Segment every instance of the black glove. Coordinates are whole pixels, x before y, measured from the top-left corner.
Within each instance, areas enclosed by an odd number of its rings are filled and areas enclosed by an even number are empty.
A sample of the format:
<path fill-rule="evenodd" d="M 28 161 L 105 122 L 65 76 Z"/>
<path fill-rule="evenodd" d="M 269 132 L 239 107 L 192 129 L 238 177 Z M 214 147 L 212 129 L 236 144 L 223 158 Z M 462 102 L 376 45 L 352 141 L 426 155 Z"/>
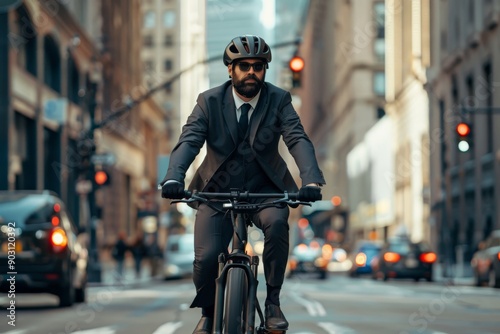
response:
<path fill-rule="evenodd" d="M 184 183 L 174 180 L 169 180 L 163 184 L 162 189 L 162 198 L 177 199 L 181 199 L 185 197 L 185 194 Z"/>
<path fill-rule="evenodd" d="M 317 186 L 304 186 L 299 190 L 298 197 L 299 201 L 309 202 L 313 202 L 322 199 L 321 188 Z"/>

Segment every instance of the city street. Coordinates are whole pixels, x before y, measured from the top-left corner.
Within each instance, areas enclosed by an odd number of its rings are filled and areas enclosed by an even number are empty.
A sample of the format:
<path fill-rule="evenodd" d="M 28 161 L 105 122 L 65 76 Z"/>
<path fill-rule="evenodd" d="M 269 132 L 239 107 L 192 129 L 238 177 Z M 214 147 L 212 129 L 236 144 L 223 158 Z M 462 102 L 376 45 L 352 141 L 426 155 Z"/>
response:
<path fill-rule="evenodd" d="M 447 286 L 440 282 L 432 283 L 423 282 L 415 283 L 410 280 L 381 282 L 365 278 L 353 279 L 341 274 L 336 274 L 323 281 L 305 277 L 288 279 L 282 293 L 282 307 L 290 323 L 289 334 L 328 334 L 379 333 L 384 334 L 429 333 L 477 333 L 497 333 L 500 322 L 498 316 L 500 312 L 500 290 L 462 285 Z M 57 299 L 49 295 L 20 295 L 16 297 L 16 327 L 11 327 L 4 316 L 0 327 L 0 332 L 8 334 L 52 334 L 71 333 L 122 334 L 153 333 L 157 334 L 190 333 L 198 321 L 199 311 L 188 308 L 194 294 L 191 281 L 186 279 L 177 281 L 150 280 L 133 283 L 91 287 L 88 291 L 87 303 L 63 309 L 57 308 Z M 259 289 L 259 299 L 264 299 L 262 282 Z M 4 297 L 1 301 L 3 309 L 7 306 Z"/>

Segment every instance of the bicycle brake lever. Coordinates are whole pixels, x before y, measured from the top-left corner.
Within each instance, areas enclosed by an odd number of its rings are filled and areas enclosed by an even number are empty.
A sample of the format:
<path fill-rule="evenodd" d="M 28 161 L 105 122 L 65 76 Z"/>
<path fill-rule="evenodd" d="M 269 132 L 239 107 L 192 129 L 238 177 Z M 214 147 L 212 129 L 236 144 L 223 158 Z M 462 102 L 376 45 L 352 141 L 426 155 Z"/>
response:
<path fill-rule="evenodd" d="M 197 200 L 193 198 L 188 198 L 190 199 L 175 199 L 170 202 L 171 204 L 180 203 L 191 203 Z"/>

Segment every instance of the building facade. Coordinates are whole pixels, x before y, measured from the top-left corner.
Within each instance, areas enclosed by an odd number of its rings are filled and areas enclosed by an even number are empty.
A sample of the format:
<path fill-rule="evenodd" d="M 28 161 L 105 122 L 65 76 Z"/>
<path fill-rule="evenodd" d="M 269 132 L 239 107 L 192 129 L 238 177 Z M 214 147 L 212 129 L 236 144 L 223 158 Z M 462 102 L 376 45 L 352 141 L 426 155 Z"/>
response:
<path fill-rule="evenodd" d="M 500 229 L 500 134 L 497 130 L 500 126 L 500 95 L 498 94 L 500 78 L 500 31 L 499 27 L 500 15 L 500 2 L 491 0 L 483 1 L 464 1 L 462 6 L 455 6 L 453 2 L 431 1 L 431 65 L 428 71 L 428 82 L 427 89 L 430 106 L 430 147 L 431 225 L 435 232 L 434 244 L 439 251 L 442 259 L 449 264 L 468 264 L 479 242 L 487 237 L 493 229 Z M 454 129 L 461 120 L 470 123 L 473 141 L 468 152 L 462 152 L 457 148 L 458 139 Z"/>
<path fill-rule="evenodd" d="M 26 0 L 2 14 L 2 57 L 2 64 L 6 69 L 0 93 L 2 104 L 1 113 L 3 130 L 1 144 L 0 189 L 47 189 L 56 192 L 67 204 L 69 211 L 80 226 L 96 226 L 98 246 L 114 241 L 118 231 L 123 230 L 130 234 L 141 233 L 137 215 L 146 206 L 143 194 L 156 190 L 156 158 L 161 149 L 159 143 L 166 142 L 163 113 L 152 100 L 136 101 L 143 92 L 140 56 L 140 2 L 132 0 L 125 2 L 78 1 L 62 2 L 53 0 L 41 1 Z M 112 176 L 110 185 L 100 188 L 92 187 L 93 170 L 103 168 Z M 112 159 L 105 161 L 95 159 L 107 155 Z M 92 218 L 96 224 L 89 224 Z"/>
<path fill-rule="evenodd" d="M 388 231 L 389 235 L 395 234 L 396 230 L 403 231 L 414 241 L 429 240 L 430 236 L 429 223 L 429 194 L 430 190 L 429 169 L 430 152 L 429 147 L 429 120 L 428 113 L 429 105 L 427 93 L 424 87 L 427 83 L 426 70 L 430 63 L 430 4 L 428 0 L 404 1 L 386 0 L 386 97 L 387 101 L 386 110 L 389 116 L 393 119 L 395 130 L 392 141 L 394 153 L 394 171 L 387 176 L 394 188 L 395 219 L 393 228 Z"/>
<path fill-rule="evenodd" d="M 0 93 L 3 103 L 0 113 L 2 128 L 1 153 L 0 188 L 13 190 L 18 189 L 50 189 L 61 196 L 77 223 L 83 226 L 80 196 L 77 192 L 77 183 L 80 175 L 81 155 L 78 146 L 82 132 L 90 127 L 90 119 L 88 108 L 88 88 L 91 84 L 94 58 L 98 51 L 93 40 L 65 6 L 56 1 L 19 1 L 18 5 L 2 14 L 2 66 L 6 69 L 1 71 L 3 85 Z M 99 11 L 99 2 L 87 8 L 89 12 Z M 99 18 L 94 25 L 98 27 L 100 23 Z"/>
<path fill-rule="evenodd" d="M 365 1 L 335 1 L 313 0 L 309 3 L 308 15 L 303 33 L 303 40 L 298 53 L 305 59 L 306 65 L 302 75 L 300 88 L 294 89 L 301 100 L 300 114 L 306 129 L 317 148 L 317 154 L 328 184 L 323 189 L 323 197 L 328 200 L 334 196 L 341 196 L 343 208 L 350 211 L 349 234 L 345 239 L 365 238 L 373 228 L 362 219 L 358 219 L 364 209 L 364 199 L 351 190 L 347 161 L 349 153 L 360 143 L 364 141 L 365 133 L 385 115 L 385 62 L 384 1 L 370 1 L 368 7 Z"/>

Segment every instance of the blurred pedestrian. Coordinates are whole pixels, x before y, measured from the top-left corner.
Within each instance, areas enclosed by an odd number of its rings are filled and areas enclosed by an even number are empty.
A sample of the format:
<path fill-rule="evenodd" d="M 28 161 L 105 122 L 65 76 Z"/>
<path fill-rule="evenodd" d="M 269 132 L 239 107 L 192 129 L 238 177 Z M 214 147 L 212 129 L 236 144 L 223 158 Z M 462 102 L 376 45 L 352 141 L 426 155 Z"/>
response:
<path fill-rule="evenodd" d="M 116 270 L 119 277 L 121 280 L 123 277 L 123 272 L 124 264 L 126 253 L 128 250 L 128 246 L 125 239 L 126 239 L 126 235 L 124 231 L 120 231 L 118 235 L 118 239 L 114 245 L 112 251 L 112 256 L 113 258 L 116 262 Z"/>
<path fill-rule="evenodd" d="M 162 262 L 162 258 L 163 256 L 161 248 L 159 246 L 155 236 L 150 234 L 147 238 L 146 247 L 147 257 L 150 264 L 151 270 L 151 277 L 155 277 L 159 272 L 159 269 Z"/>
<path fill-rule="evenodd" d="M 131 250 L 134 258 L 136 279 L 141 277 L 141 273 L 142 261 L 144 257 L 146 252 L 143 237 L 142 235 L 137 235 Z"/>

